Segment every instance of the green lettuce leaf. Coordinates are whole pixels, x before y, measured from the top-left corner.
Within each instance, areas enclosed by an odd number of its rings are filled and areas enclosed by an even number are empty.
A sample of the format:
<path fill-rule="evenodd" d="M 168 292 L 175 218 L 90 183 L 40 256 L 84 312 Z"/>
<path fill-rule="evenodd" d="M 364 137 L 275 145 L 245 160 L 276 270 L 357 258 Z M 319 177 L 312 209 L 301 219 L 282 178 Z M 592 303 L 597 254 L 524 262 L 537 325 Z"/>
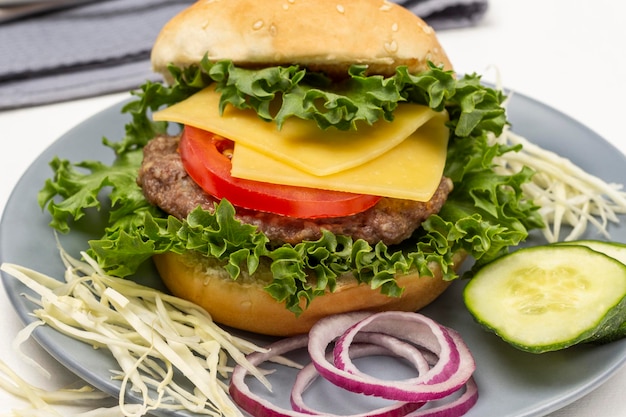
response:
<path fill-rule="evenodd" d="M 526 169 L 512 176 L 498 175 L 493 171 L 493 157 L 518 149 L 489 144 L 488 135 L 499 135 L 507 122 L 502 104 L 504 97 L 501 92 L 484 86 L 475 74 L 456 79 L 453 73 L 432 66 L 422 74 L 411 74 L 401 66 L 393 77 L 367 76 L 365 67 L 353 66 L 343 84 L 336 86 L 323 74 L 309 72 L 296 66 L 254 70 L 237 67 L 228 61 L 210 62 L 205 58 L 200 65 L 187 68 L 170 68 L 174 83 L 170 86 L 149 82 L 133 93 L 139 98 L 122 109 L 131 116 L 124 138 L 116 142 L 103 141 L 117 156 L 111 167 L 98 162 L 85 162 L 74 165 L 56 158 L 51 164 L 54 174 L 40 192 L 38 202 L 52 214 L 51 226 L 63 232 L 69 232 L 70 220 L 79 221 L 87 208 L 100 207 L 99 196 L 104 189 L 110 190 L 109 222 L 101 239 L 89 241 L 89 252 L 107 272 L 119 276 L 130 276 L 153 255 L 170 251 L 175 253 L 196 252 L 221 262 L 234 280 L 244 271 L 252 273 L 263 263 L 270 263 L 272 278 L 265 290 L 296 314 L 314 298 L 336 287 L 338 278 L 345 274 L 390 296 L 398 296 L 403 292 L 393 277 L 399 273 L 418 271 L 423 275 L 432 275 L 431 266 L 438 264 L 447 280 L 458 278 L 452 266 L 454 253 L 462 251 L 474 258 L 477 265 L 493 260 L 524 240 L 530 229 L 543 226 L 536 207 L 524 197 L 521 187 L 534 173 Z M 320 128 L 355 129 L 361 123 L 373 123 L 382 119 L 392 122 L 394 110 L 401 101 L 425 104 L 436 110 L 446 109 L 450 116 L 450 138 L 445 175 L 454 181 L 454 189 L 440 213 L 429 218 L 411 239 L 399 246 L 376 245 L 327 232 L 318 240 L 273 247 L 265 235 L 252 226 L 241 223 L 234 218 L 235 208 L 225 199 L 210 212 L 197 208 L 184 220 L 175 219 L 147 203 L 134 179 L 141 162 L 141 149 L 155 134 L 165 132 L 168 124 L 151 122 L 149 112 L 182 100 L 214 83 L 221 94 L 222 111 L 226 106 L 254 109 L 262 119 L 280 126 L 289 116 L 314 121 Z"/>

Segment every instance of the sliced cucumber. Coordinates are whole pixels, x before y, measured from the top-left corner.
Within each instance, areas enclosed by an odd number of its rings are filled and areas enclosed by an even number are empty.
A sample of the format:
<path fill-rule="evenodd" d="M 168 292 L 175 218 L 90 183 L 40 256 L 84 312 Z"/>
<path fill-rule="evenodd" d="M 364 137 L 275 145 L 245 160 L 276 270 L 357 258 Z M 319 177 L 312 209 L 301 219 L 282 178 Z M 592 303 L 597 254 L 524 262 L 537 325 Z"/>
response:
<path fill-rule="evenodd" d="M 585 246 L 596 251 L 603 253 L 619 261 L 624 264 L 626 264 L 626 244 L 616 242 L 612 242 L 593 240 L 577 240 L 579 241 L 560 242 L 556 245 L 578 245 Z M 605 335 L 594 340 L 594 342 L 600 344 L 607 343 L 626 337 L 626 317 L 619 327 L 619 328 Z"/>
<path fill-rule="evenodd" d="M 476 321 L 512 345 L 522 350 L 537 353 L 561 349 L 580 343 L 588 342 L 605 337 L 616 331 L 625 320 L 626 314 L 626 265 L 604 254 L 584 246 L 574 245 L 549 245 L 521 249 L 484 266 L 470 281 L 464 291 L 465 304 Z"/>

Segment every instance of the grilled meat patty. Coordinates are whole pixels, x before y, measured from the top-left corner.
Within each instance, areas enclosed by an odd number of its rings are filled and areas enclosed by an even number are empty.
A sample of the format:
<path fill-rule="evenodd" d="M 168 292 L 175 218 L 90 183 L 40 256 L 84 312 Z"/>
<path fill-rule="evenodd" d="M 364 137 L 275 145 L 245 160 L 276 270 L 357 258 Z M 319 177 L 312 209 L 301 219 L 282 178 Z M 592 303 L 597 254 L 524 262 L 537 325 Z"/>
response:
<path fill-rule="evenodd" d="M 430 214 L 438 212 L 452 189 L 452 182 L 444 176 L 431 200 L 427 202 L 419 202 L 389 198 L 383 198 L 373 207 L 361 213 L 343 217 L 312 219 L 302 219 L 238 208 L 236 217 L 243 222 L 254 225 L 267 235 L 272 243 L 279 244 L 284 242 L 295 244 L 303 240 L 315 240 L 321 238 L 321 230 L 325 229 L 337 235 L 348 235 L 356 239 L 363 239 L 372 244 L 381 241 L 388 245 L 399 243 L 408 238 Z M 148 201 L 170 214 L 182 219 L 198 206 L 211 211 L 217 200 L 203 191 L 187 174 L 177 151 L 179 138 L 174 136 L 159 136 L 150 141 L 144 148 L 144 158 L 137 180 Z"/>

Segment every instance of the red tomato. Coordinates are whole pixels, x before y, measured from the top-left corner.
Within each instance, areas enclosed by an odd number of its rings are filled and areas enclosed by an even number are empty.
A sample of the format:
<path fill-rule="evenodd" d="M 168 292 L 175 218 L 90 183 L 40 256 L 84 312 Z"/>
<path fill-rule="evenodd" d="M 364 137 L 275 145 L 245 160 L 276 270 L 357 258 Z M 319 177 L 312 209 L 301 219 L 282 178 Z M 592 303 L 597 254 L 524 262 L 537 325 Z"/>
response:
<path fill-rule="evenodd" d="M 302 187 L 280 185 L 231 177 L 231 163 L 227 153 L 233 146 L 233 142 L 201 129 L 186 126 L 183 131 L 179 147 L 180 153 L 185 169 L 194 181 L 207 193 L 219 199 L 225 198 L 235 206 L 299 218 L 312 218 L 337 217 L 351 215 L 364 211 L 377 203 L 381 197 Z"/>

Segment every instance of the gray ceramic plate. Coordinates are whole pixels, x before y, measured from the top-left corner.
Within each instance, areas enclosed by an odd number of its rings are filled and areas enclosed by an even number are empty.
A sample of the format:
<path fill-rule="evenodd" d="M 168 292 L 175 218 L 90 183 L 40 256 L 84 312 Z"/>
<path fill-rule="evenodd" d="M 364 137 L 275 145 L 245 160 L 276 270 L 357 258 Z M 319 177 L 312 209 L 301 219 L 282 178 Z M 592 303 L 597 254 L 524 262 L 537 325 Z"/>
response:
<path fill-rule="evenodd" d="M 581 397 L 608 379 L 626 361 L 626 340 L 599 347 L 581 346 L 558 352 L 539 355 L 527 354 L 511 348 L 496 337 L 486 333 L 474 323 L 464 307 L 461 296 L 463 283 L 457 281 L 447 293 L 426 309 L 424 313 L 459 331 L 467 342 L 475 356 L 477 364 L 476 378 L 480 392 L 480 398 L 476 406 L 468 413 L 467 417 L 513 417 L 545 415 Z M 0 260 L 24 265 L 60 278 L 62 270 L 52 231 L 47 225 L 49 218 L 37 206 L 36 193 L 51 174 L 48 163 L 55 155 L 75 161 L 94 159 L 109 162 L 113 157 L 101 144 L 101 138 L 105 136 L 114 140 L 122 136 L 126 117 L 120 114 L 121 103 L 85 121 L 64 135 L 42 154 L 24 174 L 8 201 L 0 227 Z M 608 181 L 626 182 L 626 159 L 620 152 L 590 130 L 559 112 L 524 96 L 515 95 L 510 104 L 510 118 L 516 131 L 537 143 L 568 157 L 588 171 Z M 113 395 L 119 392 L 119 384 L 111 380 L 109 370 L 117 366 L 105 350 L 94 350 L 89 346 L 66 337 L 49 328 L 39 328 L 35 335 L 39 343 L 65 366 L 93 385 Z M 87 238 L 99 236 L 105 214 L 93 212 L 88 229 L 74 228 L 70 234 L 61 237 L 63 246 L 73 254 L 84 249 Z M 20 295 L 28 290 L 10 276 L 2 275 L 5 287 L 16 311 L 25 322 L 32 320 L 29 315 L 34 306 Z M 316 395 L 313 391 L 310 400 L 314 405 L 330 405 L 334 413 L 347 413 L 346 404 L 358 404 L 359 411 L 372 404 L 360 404 L 358 400 L 336 392 L 321 392 Z M 149 285 L 160 287 L 160 281 L 150 265 L 135 278 Z M 626 243 L 626 228 L 615 226 L 610 231 L 614 240 Z M 287 391 L 285 378 L 275 381 L 275 393 Z M 363 365 L 375 371 L 388 366 L 371 361 Z M 154 412 L 160 416 L 188 416 L 188 413 Z M 268 341 L 253 335 L 245 335 L 261 343 Z M 597 238 L 596 232 L 590 231 L 587 238 Z M 282 404 L 285 398 L 275 398 Z M 541 242 L 536 236 L 532 241 Z"/>

